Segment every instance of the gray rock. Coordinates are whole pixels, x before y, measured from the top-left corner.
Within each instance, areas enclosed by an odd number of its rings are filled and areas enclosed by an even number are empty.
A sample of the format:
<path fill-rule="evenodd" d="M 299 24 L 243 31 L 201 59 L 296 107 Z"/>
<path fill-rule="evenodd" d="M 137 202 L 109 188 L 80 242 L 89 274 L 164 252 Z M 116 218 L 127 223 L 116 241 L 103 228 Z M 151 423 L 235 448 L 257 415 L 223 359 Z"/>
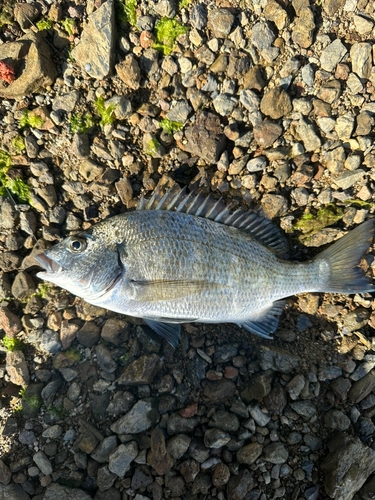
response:
<path fill-rule="evenodd" d="M 35 284 L 33 280 L 29 274 L 25 272 L 19 272 L 16 276 L 12 285 L 11 291 L 13 296 L 17 299 L 22 301 L 26 300 L 35 292 L 36 288 Z"/>
<path fill-rule="evenodd" d="M 227 485 L 227 500 L 243 500 L 247 494 L 252 490 L 254 482 L 251 474 L 247 469 L 243 469 L 237 476 L 232 475 Z"/>
<path fill-rule="evenodd" d="M 44 453 L 41 450 L 33 455 L 33 460 L 40 470 L 44 475 L 48 475 L 52 474 L 53 470 L 51 463 Z"/>
<path fill-rule="evenodd" d="M 216 428 L 212 428 L 214 429 L 209 429 L 205 432 L 204 437 L 204 443 L 207 448 L 216 449 L 220 448 L 226 445 L 230 441 L 231 437 L 225 432 Z"/>
<path fill-rule="evenodd" d="M 112 432 L 119 434 L 137 434 L 148 429 L 158 421 L 159 417 L 159 413 L 151 400 L 140 400 L 135 404 L 131 410 L 113 424 L 111 427 Z"/>
<path fill-rule="evenodd" d="M 350 428 L 350 418 L 341 411 L 332 409 L 324 416 L 324 423 L 326 427 L 340 431 L 344 431 Z"/>
<path fill-rule="evenodd" d="M 186 100 L 182 100 L 184 101 L 178 101 L 170 110 L 166 115 L 167 119 L 172 121 L 181 123 L 185 123 L 189 115 L 193 110 Z"/>
<path fill-rule="evenodd" d="M 53 403 L 54 397 L 59 389 L 62 383 L 61 379 L 56 379 L 47 384 L 41 392 L 41 396 L 43 399 L 44 403 L 46 407 L 50 406 Z"/>
<path fill-rule="evenodd" d="M 274 442 L 269 445 L 263 449 L 263 459 L 268 462 L 275 464 L 282 464 L 286 462 L 288 458 L 289 454 L 287 450 L 283 444 L 279 442 Z"/>
<path fill-rule="evenodd" d="M 216 112 L 222 116 L 228 116 L 238 104 L 238 100 L 233 95 L 227 94 L 219 94 L 213 101 L 213 105 L 215 109 Z"/>
<path fill-rule="evenodd" d="M 63 430 L 61 426 L 59 425 L 54 425 L 52 426 L 47 428 L 43 433 L 43 437 L 51 439 L 56 439 L 60 437 L 62 433 Z"/>
<path fill-rule="evenodd" d="M 299 374 L 298 374 L 287 384 L 286 388 L 292 400 L 296 400 L 299 396 L 305 385 L 306 381 L 303 375 Z"/>
<path fill-rule="evenodd" d="M 240 95 L 240 101 L 243 106 L 249 111 L 251 112 L 255 112 L 259 110 L 260 104 L 260 99 L 256 93 L 250 90 L 241 90 Z"/>
<path fill-rule="evenodd" d="M 272 30 L 268 27 L 267 23 L 258 22 L 252 27 L 251 32 L 251 41 L 254 46 L 258 48 L 259 51 L 263 51 L 264 49 L 268 49 L 272 44 L 275 39 L 275 36 Z"/>
<path fill-rule="evenodd" d="M 61 350 L 62 349 L 62 345 L 60 339 L 59 332 L 56 332 L 48 329 L 43 332 L 41 339 L 41 347 L 47 352 L 53 354 Z"/>
<path fill-rule="evenodd" d="M 177 460 L 181 458 L 185 453 L 189 447 L 191 441 L 190 437 L 184 434 L 177 434 L 169 439 L 167 442 L 166 447 L 168 453 L 172 459 Z"/>
<path fill-rule="evenodd" d="M 215 427 L 227 432 L 236 432 L 240 426 L 239 421 L 237 417 L 234 413 L 230 413 L 223 410 L 219 410 L 214 414 L 209 422 L 210 427 Z"/>
<path fill-rule="evenodd" d="M 59 96 L 54 99 L 52 104 L 52 108 L 55 112 L 59 112 L 63 111 L 67 113 L 72 112 L 76 105 L 79 99 L 80 95 L 78 91 L 73 91 L 69 93 Z"/>
<path fill-rule="evenodd" d="M 356 43 L 351 46 L 350 55 L 352 63 L 352 68 L 353 72 L 357 74 L 359 78 L 369 79 L 371 75 L 372 61 L 372 45 L 368 43 Z"/>
<path fill-rule="evenodd" d="M 57 483 L 51 483 L 47 488 L 43 496 L 43 500 L 64 500 L 68 499 L 73 500 L 91 500 L 91 497 L 81 489 L 63 486 Z"/>
<path fill-rule="evenodd" d="M 85 26 L 82 32 L 80 42 L 72 51 L 72 56 L 81 67 L 82 70 L 87 72 L 93 78 L 100 80 L 113 73 L 114 58 L 115 30 L 115 22 L 114 3 L 112 0 L 108 0 L 92 14 L 88 17 L 88 22 Z"/>
<path fill-rule="evenodd" d="M 190 23 L 192 27 L 198 30 L 200 30 L 204 28 L 207 24 L 207 11 L 206 7 L 202 4 L 194 4 L 189 13 L 189 17 Z"/>
<path fill-rule="evenodd" d="M 1 485 L 6 485 L 10 483 L 12 474 L 8 466 L 0 459 L 0 481 Z M 10 497 L 5 497 L 8 498 Z"/>
<path fill-rule="evenodd" d="M 159 54 L 160 54 L 158 50 L 151 48 L 147 48 L 149 49 L 144 50 L 139 60 L 141 70 L 144 72 L 151 81 L 155 81 L 155 77 L 159 74 Z"/>
<path fill-rule="evenodd" d="M 11 483 L 13 484 L 4 485 L 0 484 L 0 500 L 30 500 L 30 496 L 23 490 L 19 484 L 15 484 Z"/>
<path fill-rule="evenodd" d="M 256 405 L 251 405 L 248 407 L 250 415 L 260 427 L 264 427 L 270 422 L 271 418 L 271 417 L 268 413 L 264 413 L 261 409 L 259 405 L 258 404 Z"/>
<path fill-rule="evenodd" d="M 135 459 L 138 454 L 138 445 L 134 440 L 126 444 L 122 444 L 115 449 L 109 456 L 109 462 L 108 469 L 119 477 L 123 477 L 129 469 L 131 462 Z"/>
<path fill-rule="evenodd" d="M 308 123 L 302 118 L 299 121 L 296 129 L 304 145 L 306 151 L 314 151 L 320 148 L 321 144 L 321 140 L 316 133 L 312 124 Z"/>
<path fill-rule="evenodd" d="M 210 28 L 213 32 L 214 36 L 218 38 L 226 38 L 231 31 L 232 25 L 234 21 L 234 16 L 229 10 L 224 8 L 210 10 L 208 17 L 208 24 Z"/>
<path fill-rule="evenodd" d="M 340 39 L 336 39 L 323 50 L 320 59 L 321 67 L 325 70 L 330 72 L 334 70 L 337 65 L 343 58 L 347 52 L 346 47 L 342 43 Z"/>
<path fill-rule="evenodd" d="M 356 492 L 359 491 L 368 478 L 375 471 L 375 452 L 368 447 L 361 443 L 361 441 L 343 433 L 337 433 L 332 440 L 328 443 L 329 453 L 321 465 L 324 476 L 324 485 L 328 495 L 335 500 L 351 500 Z"/>
<path fill-rule="evenodd" d="M 117 446 L 117 440 L 116 436 L 112 435 L 103 439 L 91 454 L 90 456 L 99 463 L 103 463 L 108 462 L 109 457 L 112 452 Z"/>
<path fill-rule="evenodd" d="M 313 86 L 314 82 L 314 71 L 311 65 L 309 63 L 302 68 L 301 75 L 303 80 L 305 84 L 311 87 Z"/>
<path fill-rule="evenodd" d="M 99 364 L 101 369 L 105 371 L 105 372 L 112 373 L 116 370 L 117 366 L 117 363 L 112 359 L 111 352 L 104 345 L 101 344 L 97 345 L 96 350 L 97 360 Z"/>
<path fill-rule="evenodd" d="M 342 173 L 335 179 L 334 178 L 334 183 L 339 187 L 345 190 L 351 187 L 357 182 L 361 180 L 365 174 L 365 172 L 361 169 L 356 169 L 358 170 L 350 171 L 346 171 Z"/>
<path fill-rule="evenodd" d="M 167 430 L 169 435 L 171 436 L 182 433 L 189 433 L 193 432 L 200 422 L 200 418 L 196 416 L 197 417 L 184 418 L 178 413 L 173 413 L 168 420 L 167 425 Z"/>
<path fill-rule="evenodd" d="M 307 419 L 310 419 L 316 415 L 316 407 L 309 401 L 295 401 L 297 402 L 290 403 L 291 408 L 299 415 Z"/>
<path fill-rule="evenodd" d="M 129 365 L 121 376 L 118 381 L 119 384 L 129 386 L 137 386 L 149 384 L 152 382 L 157 373 L 161 367 L 161 362 L 160 358 L 157 354 L 153 354 L 150 356 L 142 356 L 131 363 Z"/>
<path fill-rule="evenodd" d="M 156 4 L 153 6 L 154 10 L 162 17 L 170 18 L 174 18 L 176 14 L 176 5 L 175 0 L 161 0 Z"/>

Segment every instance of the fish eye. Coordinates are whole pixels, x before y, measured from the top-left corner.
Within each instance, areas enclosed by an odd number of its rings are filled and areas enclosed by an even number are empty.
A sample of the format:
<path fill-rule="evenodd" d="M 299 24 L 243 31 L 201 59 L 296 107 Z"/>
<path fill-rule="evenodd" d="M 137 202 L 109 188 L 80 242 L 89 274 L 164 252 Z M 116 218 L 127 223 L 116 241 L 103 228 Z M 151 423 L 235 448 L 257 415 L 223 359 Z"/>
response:
<path fill-rule="evenodd" d="M 87 245 L 86 241 L 84 238 L 78 237 L 74 237 L 70 242 L 69 247 L 71 251 L 77 253 L 82 252 L 86 249 Z"/>

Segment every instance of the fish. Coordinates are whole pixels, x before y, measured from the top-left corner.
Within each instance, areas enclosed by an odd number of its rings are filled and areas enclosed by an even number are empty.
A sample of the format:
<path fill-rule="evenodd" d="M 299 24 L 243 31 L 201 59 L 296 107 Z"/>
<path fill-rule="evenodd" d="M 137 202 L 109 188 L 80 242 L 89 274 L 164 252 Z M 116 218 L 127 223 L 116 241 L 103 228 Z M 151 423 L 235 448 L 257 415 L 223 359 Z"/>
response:
<path fill-rule="evenodd" d="M 140 318 L 174 347 L 178 345 L 181 323 L 234 323 L 254 334 L 269 339 L 276 330 L 287 297 L 306 292 L 317 292 L 351 294 L 375 291 L 359 265 L 361 259 L 373 241 L 375 229 L 375 219 L 369 219 L 316 256 L 303 262 L 289 260 L 289 247 L 286 238 L 269 219 L 250 211 L 230 211 L 221 200 L 208 196 L 175 185 L 165 193 L 158 186 L 150 200 L 141 198 L 136 209 L 110 217 L 77 234 L 73 234 L 37 256 L 36 260 L 45 269 L 36 276 L 55 284 L 91 304 L 126 315 Z"/>

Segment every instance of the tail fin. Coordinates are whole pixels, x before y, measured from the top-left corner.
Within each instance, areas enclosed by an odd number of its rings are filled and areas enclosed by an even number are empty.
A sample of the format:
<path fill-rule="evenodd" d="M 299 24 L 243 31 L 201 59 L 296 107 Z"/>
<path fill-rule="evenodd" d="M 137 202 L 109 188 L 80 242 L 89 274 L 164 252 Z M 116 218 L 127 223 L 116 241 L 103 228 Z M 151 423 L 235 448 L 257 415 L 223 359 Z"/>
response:
<path fill-rule="evenodd" d="M 327 277 L 321 287 L 320 291 L 325 292 L 350 294 L 355 293 L 375 292 L 375 286 L 371 285 L 360 267 L 357 267 L 361 258 L 370 246 L 374 237 L 375 227 L 375 219 L 370 219 L 346 235 L 314 258 L 314 261 L 324 261 L 327 266 Z"/>

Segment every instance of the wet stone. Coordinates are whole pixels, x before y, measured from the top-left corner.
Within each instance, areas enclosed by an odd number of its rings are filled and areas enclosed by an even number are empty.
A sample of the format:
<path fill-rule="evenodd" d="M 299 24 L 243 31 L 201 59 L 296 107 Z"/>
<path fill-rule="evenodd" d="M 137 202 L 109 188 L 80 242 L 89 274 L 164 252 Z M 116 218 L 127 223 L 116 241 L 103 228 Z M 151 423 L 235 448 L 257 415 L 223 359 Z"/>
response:
<path fill-rule="evenodd" d="M 183 418 L 179 413 L 173 413 L 168 420 L 167 425 L 167 430 L 169 435 L 171 436 L 182 433 L 188 433 L 193 432 L 200 422 L 200 418 L 198 417 Z"/>
<path fill-rule="evenodd" d="M 231 439 L 229 435 L 225 432 L 219 429 L 215 428 L 211 429 L 209 429 L 205 432 L 204 439 L 204 443 L 207 448 L 211 448 L 215 449 L 220 448 L 226 445 L 230 440 Z"/>
<path fill-rule="evenodd" d="M 249 471 L 245 469 L 246 470 L 241 470 L 238 476 L 232 476 L 229 481 L 227 485 L 227 496 L 228 500 L 243 500 L 247 494 L 252 489 L 253 485 L 253 479 Z"/>
<path fill-rule="evenodd" d="M 222 402 L 227 400 L 235 393 L 236 387 L 234 383 L 224 378 L 220 380 L 208 381 L 204 388 L 204 395 L 209 401 Z"/>
<path fill-rule="evenodd" d="M 44 475 L 48 475 L 52 473 L 53 469 L 51 464 L 49 460 L 46 456 L 42 451 L 40 451 L 33 455 L 33 459 L 35 463 Z"/>
<path fill-rule="evenodd" d="M 190 437 L 184 434 L 177 434 L 169 439 L 167 442 L 167 450 L 169 455 L 175 460 L 180 459 L 185 453 L 188 449 L 191 441 Z"/>
<path fill-rule="evenodd" d="M 265 371 L 251 377 L 244 387 L 244 389 L 241 393 L 241 397 L 244 401 L 248 403 L 255 399 L 259 400 L 266 396 L 270 392 L 272 383 L 274 376 L 273 370 L 265 370 Z"/>
<path fill-rule="evenodd" d="M 126 368 L 124 372 L 119 379 L 118 383 L 122 385 L 133 386 L 137 386 L 141 385 L 150 384 L 161 367 L 160 358 L 158 355 L 154 354 L 150 356 L 144 356 L 134 361 Z"/>
<path fill-rule="evenodd" d="M 350 426 L 350 421 L 349 417 L 339 410 L 331 410 L 324 416 L 324 423 L 326 427 L 340 431 L 346 431 Z"/>
<path fill-rule="evenodd" d="M 113 373 L 116 369 L 117 367 L 117 363 L 112 359 L 111 352 L 104 345 L 100 344 L 96 347 L 96 350 L 97 360 L 102 370 L 109 373 Z"/>
<path fill-rule="evenodd" d="M 152 431 L 151 436 L 151 450 L 148 457 L 149 462 L 154 468 L 158 475 L 165 475 L 171 468 L 173 464 L 173 460 L 170 456 L 166 447 L 165 440 L 163 433 L 158 427 Z"/>
<path fill-rule="evenodd" d="M 253 464 L 262 453 L 263 449 L 262 445 L 258 443 L 250 443 L 237 451 L 236 456 L 238 463 L 243 464 L 249 465 Z"/>
<path fill-rule="evenodd" d="M 221 487 L 225 485 L 229 481 L 230 477 L 230 473 L 229 469 L 227 465 L 223 463 L 219 463 L 215 468 L 212 478 L 213 485 L 217 487 Z"/>
<path fill-rule="evenodd" d="M 263 451 L 263 459 L 274 464 L 282 464 L 286 462 L 288 458 L 289 454 L 287 450 L 283 444 L 279 442 L 275 442 L 267 446 Z"/>

